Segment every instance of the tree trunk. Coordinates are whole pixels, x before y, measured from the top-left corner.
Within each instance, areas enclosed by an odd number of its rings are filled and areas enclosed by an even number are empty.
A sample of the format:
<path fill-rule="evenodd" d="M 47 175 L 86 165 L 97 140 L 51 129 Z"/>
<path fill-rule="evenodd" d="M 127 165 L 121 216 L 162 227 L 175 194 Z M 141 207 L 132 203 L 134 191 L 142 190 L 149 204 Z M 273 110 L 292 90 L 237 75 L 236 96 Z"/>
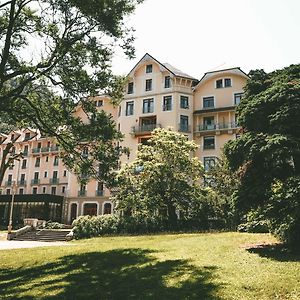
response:
<path fill-rule="evenodd" d="M 170 202 L 167 206 L 168 214 L 169 229 L 176 229 L 177 227 L 177 217 L 176 210 L 173 204 L 171 203 Z"/>

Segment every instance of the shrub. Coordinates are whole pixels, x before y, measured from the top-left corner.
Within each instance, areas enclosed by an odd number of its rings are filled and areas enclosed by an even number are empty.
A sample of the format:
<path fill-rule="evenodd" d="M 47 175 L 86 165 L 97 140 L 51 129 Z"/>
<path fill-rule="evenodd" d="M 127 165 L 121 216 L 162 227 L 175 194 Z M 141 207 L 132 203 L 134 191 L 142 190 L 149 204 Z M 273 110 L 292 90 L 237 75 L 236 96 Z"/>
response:
<path fill-rule="evenodd" d="M 62 229 L 66 226 L 65 225 L 57 222 L 48 221 L 45 226 L 44 228 L 49 229 Z"/>
<path fill-rule="evenodd" d="M 119 217 L 115 215 L 102 215 L 98 216 L 82 216 L 73 221 L 73 230 L 75 239 L 83 238 L 87 238 L 105 235 L 108 234 L 114 234 L 118 232 L 119 225 L 120 221 Z"/>
<path fill-rule="evenodd" d="M 237 230 L 241 232 L 258 233 L 269 233 L 270 231 L 270 223 L 266 218 L 261 207 L 256 210 L 251 210 L 246 216 L 246 222 L 243 223 L 238 225 Z"/>

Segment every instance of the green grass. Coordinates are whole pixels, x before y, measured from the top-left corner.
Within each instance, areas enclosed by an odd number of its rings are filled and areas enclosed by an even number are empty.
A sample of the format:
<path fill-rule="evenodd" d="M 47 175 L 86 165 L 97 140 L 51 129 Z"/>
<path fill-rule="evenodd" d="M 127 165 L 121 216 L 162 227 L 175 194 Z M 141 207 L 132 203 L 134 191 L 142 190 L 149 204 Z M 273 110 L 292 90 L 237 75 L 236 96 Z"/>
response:
<path fill-rule="evenodd" d="M 68 246 L 50 247 L 19 250 L 0 251 L 0 299 L 154 299 L 284 299 L 300 299 L 300 254 L 289 252 L 281 246 L 254 248 L 253 244 L 272 243 L 277 242 L 274 238 L 266 234 L 216 233 L 205 234 L 186 234 L 112 237 L 98 238 L 70 242 Z"/>

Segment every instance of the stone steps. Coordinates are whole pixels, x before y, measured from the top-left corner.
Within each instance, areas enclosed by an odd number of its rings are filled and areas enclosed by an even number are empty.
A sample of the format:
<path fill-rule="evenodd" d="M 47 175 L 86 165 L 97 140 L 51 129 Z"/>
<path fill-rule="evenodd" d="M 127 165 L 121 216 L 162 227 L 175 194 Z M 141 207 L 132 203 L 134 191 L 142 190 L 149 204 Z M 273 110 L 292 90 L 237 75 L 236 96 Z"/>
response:
<path fill-rule="evenodd" d="M 27 232 L 14 238 L 13 239 L 13 240 L 22 241 L 43 241 L 47 242 L 60 241 L 66 241 L 66 237 L 68 233 L 72 230 L 45 230 L 41 229 L 43 230 L 35 230 Z"/>

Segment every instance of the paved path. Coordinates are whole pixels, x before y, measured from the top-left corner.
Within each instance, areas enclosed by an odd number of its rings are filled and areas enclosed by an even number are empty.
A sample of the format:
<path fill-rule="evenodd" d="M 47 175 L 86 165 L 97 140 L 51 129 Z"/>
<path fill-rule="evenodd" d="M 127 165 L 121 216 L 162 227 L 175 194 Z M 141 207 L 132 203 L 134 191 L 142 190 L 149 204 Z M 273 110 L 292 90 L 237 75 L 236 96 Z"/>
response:
<path fill-rule="evenodd" d="M 6 241 L 0 240 L 0 251 L 3 250 L 13 249 L 30 248 L 38 247 L 55 246 L 62 246 L 71 245 L 66 242 L 50 242 L 30 241 L 10 241 L 4 240 Z"/>

